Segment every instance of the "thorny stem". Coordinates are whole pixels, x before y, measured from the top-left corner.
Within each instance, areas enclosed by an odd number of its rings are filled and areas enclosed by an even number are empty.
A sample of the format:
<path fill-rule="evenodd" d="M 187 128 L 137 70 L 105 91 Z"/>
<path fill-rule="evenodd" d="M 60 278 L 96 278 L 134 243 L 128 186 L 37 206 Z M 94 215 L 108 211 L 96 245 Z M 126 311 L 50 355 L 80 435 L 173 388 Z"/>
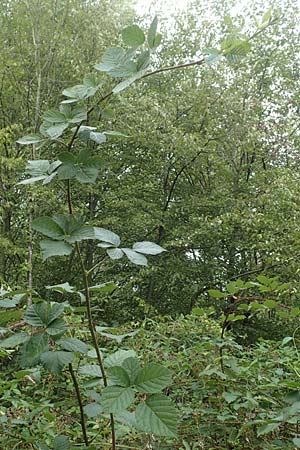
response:
<path fill-rule="evenodd" d="M 79 259 L 83 280 L 84 284 L 84 288 L 86 304 L 86 309 L 88 321 L 89 328 L 92 340 L 96 353 L 98 365 L 99 365 L 103 381 L 105 388 L 108 384 L 103 361 L 100 351 L 99 347 L 95 328 L 93 320 L 88 278 L 89 272 L 86 268 L 84 263 L 80 249 L 79 243 L 77 241 L 75 245 L 77 255 Z M 112 446 L 112 450 L 117 450 L 116 444 L 115 427 L 113 414 L 110 414 Z M 71 195 L 71 191 L 70 180 L 67 180 L 67 196 L 69 213 L 73 215 L 73 208 Z"/>
<path fill-rule="evenodd" d="M 77 379 L 71 363 L 69 365 L 69 370 L 71 375 L 75 390 L 79 407 L 80 411 L 80 417 L 81 417 L 80 421 L 84 440 L 86 446 L 89 446 L 89 442 L 88 440 L 86 426 L 84 412 L 82 399 Z"/>

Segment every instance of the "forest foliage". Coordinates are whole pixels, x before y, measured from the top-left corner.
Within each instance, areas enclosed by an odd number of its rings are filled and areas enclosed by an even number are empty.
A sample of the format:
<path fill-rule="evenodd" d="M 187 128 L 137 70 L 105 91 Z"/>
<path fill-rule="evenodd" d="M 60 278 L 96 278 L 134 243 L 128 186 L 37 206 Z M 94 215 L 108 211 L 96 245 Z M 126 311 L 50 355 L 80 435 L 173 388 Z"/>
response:
<path fill-rule="evenodd" d="M 6 449 L 60 450 L 109 448 L 178 449 L 300 449 L 299 418 L 300 393 L 299 326 L 299 173 L 299 7 L 289 0 L 268 5 L 258 0 L 240 9 L 233 0 L 210 1 L 208 9 L 196 0 L 169 16 L 157 1 L 146 15 L 138 17 L 133 3 L 124 0 L 90 1 L 73 0 L 5 1 L 0 12 L 1 71 L 0 150 L 0 281 L 0 362 L 3 375 L 0 384 L 0 445 Z"/>

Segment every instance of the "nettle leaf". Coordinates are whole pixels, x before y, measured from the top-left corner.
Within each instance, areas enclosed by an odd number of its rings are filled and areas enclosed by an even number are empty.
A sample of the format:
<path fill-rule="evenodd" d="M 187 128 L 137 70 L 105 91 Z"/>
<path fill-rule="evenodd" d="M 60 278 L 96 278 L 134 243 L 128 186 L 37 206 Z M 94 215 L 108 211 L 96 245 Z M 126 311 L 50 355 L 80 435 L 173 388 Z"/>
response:
<path fill-rule="evenodd" d="M 116 413 L 123 410 L 127 409 L 131 404 L 134 400 L 135 394 L 132 388 L 128 387 L 114 386 L 108 386 L 103 389 L 101 397 L 101 405 L 104 412 L 111 413 Z"/>
<path fill-rule="evenodd" d="M 134 382 L 136 389 L 141 392 L 148 393 L 158 393 L 172 382 L 172 375 L 170 371 L 162 365 L 154 363 L 149 363 L 143 367 L 138 374 Z"/>
<path fill-rule="evenodd" d="M 145 432 L 160 436 L 173 437 L 177 437 L 177 412 L 174 405 L 169 398 L 161 394 L 157 394 L 149 397 L 146 402 L 139 405 L 138 406 L 135 413 L 136 421 L 138 429 Z"/>
<path fill-rule="evenodd" d="M 56 374 L 60 374 L 63 368 L 68 364 L 72 363 L 73 360 L 75 356 L 75 354 L 71 352 L 61 351 L 48 351 L 43 353 L 42 354 L 40 358 L 40 359 L 42 363 L 49 371 L 54 373 Z"/>
<path fill-rule="evenodd" d="M 130 380 L 129 376 L 124 368 L 120 366 L 114 366 L 107 369 L 107 373 L 109 377 L 110 384 L 116 385 L 124 387 L 129 387 L 131 383 L 130 384 Z"/>
<path fill-rule="evenodd" d="M 16 142 L 22 145 L 29 145 L 36 144 L 40 143 L 44 141 L 44 138 L 39 135 L 27 135 L 17 140 Z"/>
<path fill-rule="evenodd" d="M 67 437 L 63 435 L 59 435 L 61 436 L 56 436 L 54 440 L 54 450 L 70 450 L 70 446 L 69 441 Z"/>
<path fill-rule="evenodd" d="M 20 332 L 8 337 L 8 338 L 0 340 L 0 348 L 14 348 L 21 344 L 24 344 L 29 338 L 28 334 L 23 332 Z"/>
<path fill-rule="evenodd" d="M 124 44 L 130 47 L 137 47 L 141 45 L 145 42 L 145 37 L 144 33 L 139 26 L 136 25 L 132 25 L 127 27 L 122 30 L 122 37 Z"/>
<path fill-rule="evenodd" d="M 156 255 L 166 251 L 166 250 L 157 244 L 152 242 L 145 241 L 143 242 L 138 242 L 133 245 L 133 250 L 135 251 L 143 254 Z"/>
<path fill-rule="evenodd" d="M 28 367 L 36 365 L 40 359 L 40 355 L 48 349 L 48 336 L 44 333 L 37 333 L 29 338 L 21 348 L 19 359 L 21 367 Z"/>
<path fill-rule="evenodd" d="M 136 265 L 147 266 L 148 264 L 147 258 L 144 255 L 133 250 L 128 248 L 122 248 L 122 250 L 130 261 Z"/>
<path fill-rule="evenodd" d="M 103 228 L 98 227 L 94 227 L 94 237 L 95 239 L 109 243 L 116 247 L 120 245 L 120 237 L 116 234 L 115 233 L 110 231 Z"/>
<path fill-rule="evenodd" d="M 76 338 L 64 338 L 66 339 L 61 339 L 55 342 L 66 350 L 86 354 L 88 351 L 88 346 L 82 341 Z"/>
<path fill-rule="evenodd" d="M 131 59 L 133 54 L 132 50 L 127 52 L 122 48 L 116 47 L 114 48 L 107 48 L 103 56 L 101 63 L 94 66 L 96 70 L 106 72 L 112 77 L 118 77 L 122 78 L 130 76 L 137 71 L 137 67 L 135 62 Z"/>
<path fill-rule="evenodd" d="M 48 257 L 58 256 L 67 256 L 71 254 L 73 250 L 72 246 L 69 244 L 62 241 L 45 240 L 41 240 L 43 241 L 40 241 L 40 246 L 43 259 L 44 262 Z"/>

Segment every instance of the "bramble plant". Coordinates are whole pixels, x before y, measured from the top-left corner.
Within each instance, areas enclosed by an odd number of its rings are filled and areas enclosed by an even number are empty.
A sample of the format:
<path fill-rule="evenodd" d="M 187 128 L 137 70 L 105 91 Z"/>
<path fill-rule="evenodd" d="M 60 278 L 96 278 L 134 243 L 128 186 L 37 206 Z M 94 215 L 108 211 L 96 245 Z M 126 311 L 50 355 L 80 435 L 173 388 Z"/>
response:
<path fill-rule="evenodd" d="M 101 63 L 94 66 L 96 70 L 120 80 L 107 94 L 99 95 L 102 84 L 95 73 L 85 75 L 83 83 L 63 90 L 64 99 L 58 109 L 51 109 L 43 114 L 43 121 L 37 134 L 26 135 L 17 141 L 20 145 L 33 145 L 36 152 L 43 147 L 52 146 L 51 154 L 59 148 L 56 160 L 36 159 L 28 161 L 25 178 L 18 185 L 32 185 L 41 182 L 43 186 L 55 186 L 57 182 L 65 185 L 67 213 L 39 217 L 32 221 L 32 229 L 43 236 L 40 245 L 43 261 L 54 257 L 76 255 L 79 262 L 81 273 L 81 288 L 70 286 L 68 282 L 46 287 L 50 290 L 77 296 L 83 307 L 91 342 L 87 343 L 75 337 L 72 328 L 67 325 L 68 316 L 72 314 L 73 306 L 66 301 L 49 303 L 41 299 L 33 289 L 22 291 L 1 291 L 0 307 L 13 308 L 28 297 L 30 301 L 24 315 L 24 322 L 32 327 L 29 332 L 15 333 L 1 341 L 1 348 L 8 349 L 21 345 L 18 361 L 29 377 L 34 366 L 41 365 L 54 375 L 61 376 L 63 370 L 68 370 L 73 383 L 80 413 L 83 443 L 87 447 L 96 448 L 89 437 L 86 419 L 101 416 L 109 419 L 111 432 L 111 448 L 117 450 L 115 422 L 127 423 L 140 432 L 176 439 L 177 413 L 172 401 L 162 391 L 172 382 L 170 370 L 158 363 L 147 363 L 143 367 L 133 351 L 120 350 L 104 358 L 98 340 L 100 334 L 121 341 L 123 337 L 109 333 L 101 327 L 96 326 L 93 314 L 95 296 L 112 293 L 117 287 L 113 282 L 91 285 L 92 274 L 101 267 L 104 256 L 116 261 L 125 258 L 137 266 L 148 266 L 147 255 L 158 255 L 165 251 L 160 245 L 148 241 L 136 242 L 131 246 L 121 245 L 121 238 L 115 233 L 94 224 L 87 224 L 82 212 L 75 209 L 72 197 L 73 183 L 94 184 L 106 164 L 99 154 L 99 147 L 109 139 L 127 139 L 127 134 L 113 130 L 98 130 L 98 110 L 113 96 L 119 94 L 137 81 L 162 72 L 213 63 L 222 58 L 233 64 L 237 63 L 251 48 L 250 40 L 272 23 L 270 13 L 254 35 L 249 38 L 241 35 L 223 41 L 221 50 L 205 48 L 201 59 L 183 64 L 161 68 L 150 71 L 151 58 L 160 44 L 162 37 L 157 31 L 157 17 L 153 20 L 146 36 L 138 25 L 127 26 L 122 32 L 123 47 L 108 48 L 104 54 Z M 92 264 L 87 266 L 82 254 L 82 245 L 89 240 L 96 241 L 98 251 L 93 256 Z M 93 399 L 92 403 L 85 404 L 86 389 L 80 386 L 79 377 L 93 377 L 93 389 L 88 391 L 88 397 Z M 70 448 L 67 437 L 58 435 L 54 441 L 54 450 Z M 50 450 L 46 444 L 39 443 L 39 450 Z M 82 358 L 88 360 L 87 364 L 81 365 Z M 89 362 L 91 357 L 95 364 Z"/>

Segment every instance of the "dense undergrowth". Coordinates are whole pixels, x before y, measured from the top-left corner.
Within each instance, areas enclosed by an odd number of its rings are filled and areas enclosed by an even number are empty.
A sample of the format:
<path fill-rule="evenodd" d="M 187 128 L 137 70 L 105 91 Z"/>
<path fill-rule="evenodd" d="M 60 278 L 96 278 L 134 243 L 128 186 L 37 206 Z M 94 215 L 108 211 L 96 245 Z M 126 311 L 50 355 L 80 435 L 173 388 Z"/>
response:
<path fill-rule="evenodd" d="M 248 449 L 292 449 L 300 447 L 300 436 L 298 429 L 300 398 L 300 364 L 295 338 L 289 337 L 279 342 L 262 340 L 250 347 L 240 346 L 232 335 L 221 339 L 219 324 L 205 316 L 199 316 L 195 314 L 173 320 L 167 317 L 156 320 L 148 319 L 139 324 L 133 323 L 124 328 L 124 333 L 135 330 L 137 334 L 123 338 L 122 347 L 112 338 L 113 330 L 108 334 L 104 329 L 100 344 L 103 352 L 116 353 L 117 358 L 122 357 L 122 351 L 134 351 L 142 362 L 156 361 L 171 369 L 174 375 L 172 384 L 166 392 L 176 403 L 180 414 L 179 437 L 175 442 L 157 438 L 149 435 L 143 438 L 130 427 L 130 413 L 125 417 L 118 417 L 117 430 L 119 449 L 149 449 L 172 450 L 203 449 L 207 450 Z M 80 447 L 80 432 L 79 415 L 70 376 L 65 370 L 61 377 L 46 373 L 42 368 L 18 371 L 15 362 L 18 356 L 12 351 L 3 351 L 1 362 L 2 376 L 1 385 L 0 418 L 1 428 L 0 447 L 7 450 L 20 449 L 43 450 L 43 442 L 50 446 L 57 434 L 69 435 L 74 449 Z M 85 411 L 88 417 L 88 429 L 96 449 L 110 448 L 103 443 L 109 434 L 108 419 L 98 417 L 99 377 L 91 368 L 94 362 L 94 355 L 92 351 L 78 361 L 79 384 L 83 387 Z M 84 338 L 78 323 L 74 334 L 80 338 Z"/>

